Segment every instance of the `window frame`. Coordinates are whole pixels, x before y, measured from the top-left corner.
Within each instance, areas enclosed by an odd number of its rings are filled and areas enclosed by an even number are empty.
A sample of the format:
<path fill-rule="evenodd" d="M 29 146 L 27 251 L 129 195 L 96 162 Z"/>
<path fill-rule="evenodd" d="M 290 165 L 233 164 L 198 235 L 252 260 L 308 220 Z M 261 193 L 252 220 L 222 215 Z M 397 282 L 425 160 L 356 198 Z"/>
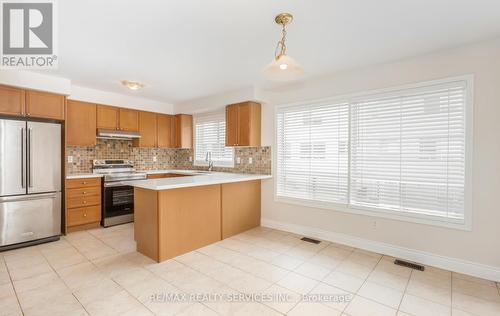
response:
<path fill-rule="evenodd" d="M 468 231 L 472 231 L 472 207 L 473 141 L 474 103 L 474 75 L 471 74 L 396 86 L 380 89 L 340 95 L 333 97 L 310 101 L 303 101 L 294 103 L 280 104 L 275 107 L 274 116 L 274 149 L 278 148 L 277 125 L 278 113 L 281 109 L 289 107 L 313 105 L 318 104 L 348 102 L 350 108 L 352 103 L 359 99 L 367 96 L 374 97 L 381 95 L 397 94 L 404 90 L 412 90 L 425 89 L 434 85 L 441 85 L 460 81 L 466 83 L 465 114 L 465 166 L 464 189 L 464 219 L 455 220 L 448 218 L 417 213 L 404 213 L 386 209 L 358 206 L 328 202 L 317 201 L 305 199 L 279 196 L 277 187 L 278 181 L 274 178 L 274 201 L 301 206 L 337 211 L 346 213 L 393 220 Z M 350 179 L 351 166 L 351 142 L 349 138 L 348 145 L 348 171 Z M 273 170 L 277 170 L 277 152 L 273 158 Z M 351 122 L 349 122 L 349 137 L 350 139 Z M 350 180 L 347 188 L 350 192 Z"/>
<path fill-rule="evenodd" d="M 224 122 L 225 122 L 225 113 L 222 109 L 222 111 L 216 111 L 197 114 L 193 115 L 193 165 L 195 166 L 208 167 L 208 163 L 204 160 L 197 160 L 196 149 L 197 148 L 196 143 L 196 124 L 200 117 L 215 116 L 221 115 Z M 235 154 L 234 147 L 229 147 L 227 148 L 231 148 L 232 154 L 232 161 L 229 163 L 213 160 L 213 167 L 226 168 L 235 168 Z M 224 140 L 224 147 L 227 147 L 225 144 L 225 137 Z"/>

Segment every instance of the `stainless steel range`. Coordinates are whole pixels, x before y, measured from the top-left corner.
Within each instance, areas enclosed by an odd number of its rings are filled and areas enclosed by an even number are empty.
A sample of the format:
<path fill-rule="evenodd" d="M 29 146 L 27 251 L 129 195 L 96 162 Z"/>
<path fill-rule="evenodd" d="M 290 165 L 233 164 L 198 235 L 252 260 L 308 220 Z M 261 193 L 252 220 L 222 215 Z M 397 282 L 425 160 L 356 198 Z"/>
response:
<path fill-rule="evenodd" d="M 102 203 L 103 207 L 102 226 L 107 227 L 125 223 L 132 222 L 134 218 L 134 192 L 133 187 L 127 184 L 128 181 L 146 179 L 147 177 L 146 173 L 136 172 L 131 161 L 125 160 L 110 159 L 108 160 L 93 160 L 93 174 L 103 174 L 103 188 Z"/>

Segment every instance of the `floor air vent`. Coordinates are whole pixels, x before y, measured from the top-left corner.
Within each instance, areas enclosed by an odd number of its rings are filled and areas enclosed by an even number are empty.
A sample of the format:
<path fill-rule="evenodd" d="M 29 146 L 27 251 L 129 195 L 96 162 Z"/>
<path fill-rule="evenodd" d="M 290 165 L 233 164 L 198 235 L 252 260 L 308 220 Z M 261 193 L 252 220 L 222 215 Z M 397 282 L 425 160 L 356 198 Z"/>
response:
<path fill-rule="evenodd" d="M 426 270 L 424 269 L 426 268 L 422 265 L 415 263 L 402 260 L 398 259 L 397 258 L 394 262 L 394 264 L 406 267 L 417 270 L 422 271 Z"/>
<path fill-rule="evenodd" d="M 305 241 L 310 243 L 319 244 L 321 241 L 306 237 L 301 238 L 302 241 Z"/>

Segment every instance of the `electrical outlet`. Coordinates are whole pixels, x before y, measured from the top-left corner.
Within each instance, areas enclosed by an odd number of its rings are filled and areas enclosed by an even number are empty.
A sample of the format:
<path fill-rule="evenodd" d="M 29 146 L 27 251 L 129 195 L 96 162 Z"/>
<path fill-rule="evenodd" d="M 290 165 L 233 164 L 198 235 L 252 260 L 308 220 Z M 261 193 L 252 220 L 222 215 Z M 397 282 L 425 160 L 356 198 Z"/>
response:
<path fill-rule="evenodd" d="M 241 164 L 241 158 L 239 157 L 236 158 L 236 163 L 239 164 Z"/>
<path fill-rule="evenodd" d="M 253 158 L 251 157 L 248 158 L 248 163 L 251 164 L 253 163 Z"/>
<path fill-rule="evenodd" d="M 192 156 L 189 156 L 189 162 L 192 162 L 193 159 Z"/>
<path fill-rule="evenodd" d="M 157 162 L 157 157 L 155 156 L 153 156 L 153 162 Z"/>
<path fill-rule="evenodd" d="M 67 156 L 67 162 L 69 163 L 73 163 L 73 156 Z"/>

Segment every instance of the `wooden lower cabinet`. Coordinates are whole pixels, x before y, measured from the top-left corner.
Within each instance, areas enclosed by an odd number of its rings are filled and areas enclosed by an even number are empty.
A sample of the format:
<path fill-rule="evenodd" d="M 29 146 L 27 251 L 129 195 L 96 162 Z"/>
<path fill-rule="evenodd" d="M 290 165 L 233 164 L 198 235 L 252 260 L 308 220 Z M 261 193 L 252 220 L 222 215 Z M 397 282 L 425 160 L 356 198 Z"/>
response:
<path fill-rule="evenodd" d="M 137 251 L 159 262 L 178 256 L 260 225 L 261 210 L 260 205 L 260 180 L 225 184 L 220 184 L 163 190 L 151 190 L 139 188 L 134 188 L 134 234 L 137 245 Z"/>
<path fill-rule="evenodd" d="M 221 185 L 222 209 L 222 240 L 258 226 L 260 225 L 261 215 L 261 183 L 260 179 L 255 181 L 249 181 L 223 184 Z"/>
<path fill-rule="evenodd" d="M 101 178 L 89 178 L 87 179 L 74 179 L 66 180 L 65 219 L 65 223 L 66 233 L 100 226 L 101 216 Z"/>

